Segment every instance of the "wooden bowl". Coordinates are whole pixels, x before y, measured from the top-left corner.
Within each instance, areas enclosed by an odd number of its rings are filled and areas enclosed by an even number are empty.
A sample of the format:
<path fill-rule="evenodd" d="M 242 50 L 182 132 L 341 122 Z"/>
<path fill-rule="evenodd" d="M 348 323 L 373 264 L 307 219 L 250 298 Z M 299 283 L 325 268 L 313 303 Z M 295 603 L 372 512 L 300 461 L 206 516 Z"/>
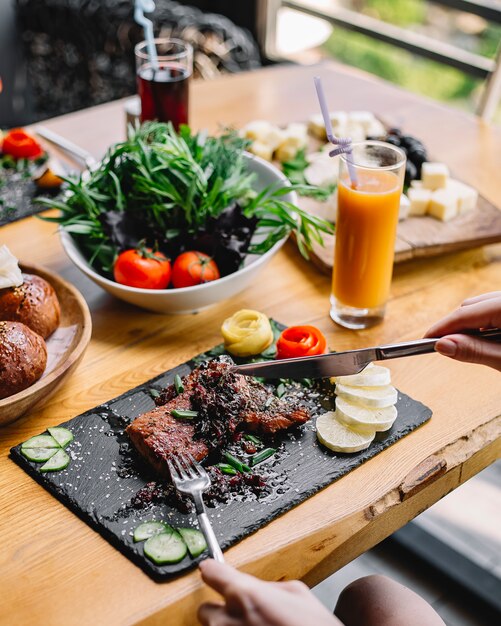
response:
<path fill-rule="evenodd" d="M 92 327 L 91 316 L 86 302 L 77 289 L 57 275 L 41 267 L 25 264 L 19 264 L 24 273 L 35 274 L 47 280 L 55 290 L 61 306 L 61 317 L 59 326 L 56 330 L 46 341 L 48 353 L 47 366 L 41 378 L 28 388 L 16 394 L 0 400 L 0 427 L 16 420 L 37 404 L 47 399 L 61 383 L 78 365 L 90 340 Z"/>

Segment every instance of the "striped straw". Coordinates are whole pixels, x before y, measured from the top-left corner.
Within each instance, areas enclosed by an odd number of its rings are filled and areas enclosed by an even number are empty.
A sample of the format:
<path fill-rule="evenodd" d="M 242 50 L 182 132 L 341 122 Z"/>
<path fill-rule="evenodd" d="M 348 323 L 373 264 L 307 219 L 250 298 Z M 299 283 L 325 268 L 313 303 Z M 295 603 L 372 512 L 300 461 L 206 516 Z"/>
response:
<path fill-rule="evenodd" d="M 319 76 L 315 76 L 314 79 L 315 86 L 325 126 L 328 141 L 337 147 L 333 150 L 329 152 L 329 156 L 333 157 L 342 154 L 347 154 L 346 162 L 352 185 L 357 186 L 357 178 L 356 171 L 352 159 L 352 138 L 337 138 L 333 131 L 328 107 L 322 85 L 321 80 Z"/>

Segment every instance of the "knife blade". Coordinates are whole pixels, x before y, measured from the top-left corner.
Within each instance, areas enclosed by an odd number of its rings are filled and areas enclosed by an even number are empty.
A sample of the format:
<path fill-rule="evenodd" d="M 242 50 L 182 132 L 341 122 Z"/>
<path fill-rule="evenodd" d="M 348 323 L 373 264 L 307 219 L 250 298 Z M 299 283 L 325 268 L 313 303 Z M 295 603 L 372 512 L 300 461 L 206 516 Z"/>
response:
<path fill-rule="evenodd" d="M 320 355 L 260 362 L 234 366 L 233 371 L 237 373 L 252 376 L 275 379 L 282 378 L 298 379 L 305 378 L 322 378 L 355 374 L 364 369 L 370 362 L 423 354 L 434 352 L 436 344 L 439 338 L 429 338 L 362 349 L 331 353 Z M 487 329 L 489 330 L 463 332 L 477 337 L 501 342 L 501 329 Z"/>

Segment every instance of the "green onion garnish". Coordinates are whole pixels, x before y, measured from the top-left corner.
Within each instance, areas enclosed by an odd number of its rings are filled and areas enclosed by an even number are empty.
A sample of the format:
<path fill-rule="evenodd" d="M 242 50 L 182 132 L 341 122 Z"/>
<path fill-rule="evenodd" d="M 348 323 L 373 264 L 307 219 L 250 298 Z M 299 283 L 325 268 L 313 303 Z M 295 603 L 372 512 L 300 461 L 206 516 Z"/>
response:
<path fill-rule="evenodd" d="M 181 377 L 177 374 L 176 374 L 174 378 L 174 384 L 177 394 L 181 394 L 184 390 L 184 388 Z"/>
<path fill-rule="evenodd" d="M 252 457 L 250 461 L 251 467 L 253 467 L 258 464 L 265 460 L 276 453 L 276 449 L 272 448 L 265 448 L 265 449 L 256 454 Z"/>
<path fill-rule="evenodd" d="M 262 441 L 260 439 L 253 435 L 249 434 L 245 434 L 244 437 L 244 439 L 253 443 L 257 445 L 262 445 Z"/>
<path fill-rule="evenodd" d="M 192 419 L 198 416 L 198 412 L 196 411 L 188 410 L 175 409 L 171 410 L 171 415 L 176 418 L 183 419 Z"/>
<path fill-rule="evenodd" d="M 309 388 L 313 387 L 313 383 L 312 379 L 308 378 L 304 378 L 299 381 L 303 386 Z"/>
<path fill-rule="evenodd" d="M 160 392 L 157 390 L 153 388 L 150 388 L 149 391 L 149 393 L 152 398 L 156 398 L 160 396 Z"/>
<path fill-rule="evenodd" d="M 286 390 L 285 385 L 282 383 L 280 383 L 277 387 L 275 392 L 277 397 L 280 398 L 283 396 Z"/>
<path fill-rule="evenodd" d="M 232 475 L 236 475 L 238 472 L 236 468 L 231 465 L 222 463 L 220 463 L 215 466 L 218 468 L 225 474 Z"/>
<path fill-rule="evenodd" d="M 228 463 L 230 465 L 240 472 L 248 472 L 250 471 L 250 467 L 239 460 L 228 452 L 224 452 L 224 457 Z"/>

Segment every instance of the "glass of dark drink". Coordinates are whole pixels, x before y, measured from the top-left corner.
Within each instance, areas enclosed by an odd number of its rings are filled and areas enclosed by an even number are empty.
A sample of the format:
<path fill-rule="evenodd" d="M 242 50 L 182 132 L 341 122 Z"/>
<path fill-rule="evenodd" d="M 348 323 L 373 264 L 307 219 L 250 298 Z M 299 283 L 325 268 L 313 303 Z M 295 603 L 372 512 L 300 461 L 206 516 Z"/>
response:
<path fill-rule="evenodd" d="M 171 121 L 177 131 L 181 124 L 188 124 L 189 98 L 189 81 L 193 67 L 193 50 L 190 44 L 177 39 L 159 38 L 154 40 L 156 59 L 150 56 L 146 41 L 139 43 L 135 48 L 138 90 L 141 102 L 141 121 L 156 120 L 163 122 Z"/>

